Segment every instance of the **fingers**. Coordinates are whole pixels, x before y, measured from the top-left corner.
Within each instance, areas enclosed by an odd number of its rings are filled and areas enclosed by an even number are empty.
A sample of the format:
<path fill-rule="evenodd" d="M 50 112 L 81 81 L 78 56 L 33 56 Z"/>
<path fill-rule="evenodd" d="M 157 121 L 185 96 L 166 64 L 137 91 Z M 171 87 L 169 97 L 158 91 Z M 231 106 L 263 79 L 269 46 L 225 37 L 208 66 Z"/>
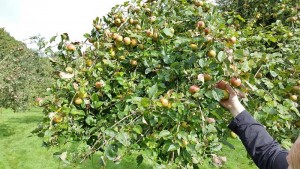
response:
<path fill-rule="evenodd" d="M 226 90 L 229 92 L 230 96 L 236 96 L 237 95 L 234 89 L 227 83 L 226 86 Z"/>

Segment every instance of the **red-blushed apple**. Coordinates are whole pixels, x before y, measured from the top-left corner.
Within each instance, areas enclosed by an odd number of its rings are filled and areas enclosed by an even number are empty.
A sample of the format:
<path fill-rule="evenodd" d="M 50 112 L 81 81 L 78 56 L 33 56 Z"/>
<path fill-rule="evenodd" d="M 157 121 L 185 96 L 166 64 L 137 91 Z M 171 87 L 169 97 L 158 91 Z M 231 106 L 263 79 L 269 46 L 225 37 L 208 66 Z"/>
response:
<path fill-rule="evenodd" d="M 230 83 L 233 85 L 231 86 L 238 87 L 241 85 L 241 79 L 240 79 L 236 77 L 232 77 L 230 81 Z"/>
<path fill-rule="evenodd" d="M 79 105 L 83 103 L 83 100 L 82 99 L 78 97 L 78 99 L 77 97 L 74 101 L 75 104 Z"/>
<path fill-rule="evenodd" d="M 56 114 L 55 116 L 54 114 L 53 120 L 55 123 L 59 123 L 62 122 L 63 118 L 61 115 Z"/>
<path fill-rule="evenodd" d="M 234 42 L 235 44 L 237 40 L 236 37 L 232 36 L 234 37 L 229 38 L 229 42 L 234 44 Z"/>
<path fill-rule="evenodd" d="M 215 123 L 216 122 L 214 118 L 206 118 L 206 122 L 211 123 Z"/>
<path fill-rule="evenodd" d="M 197 23 L 197 27 L 198 29 L 202 29 L 205 28 L 205 24 L 204 21 L 198 21 Z"/>
<path fill-rule="evenodd" d="M 201 89 L 196 85 L 192 85 L 192 87 L 191 85 L 189 89 L 190 93 L 192 93 L 193 94 L 199 91 Z"/>
<path fill-rule="evenodd" d="M 153 35 L 153 31 L 149 30 L 146 31 L 147 37 L 152 37 Z"/>
<path fill-rule="evenodd" d="M 205 28 L 204 31 L 204 32 L 207 36 L 210 32 L 210 29 L 209 28 Z"/>
<path fill-rule="evenodd" d="M 226 90 L 226 85 L 227 83 L 223 80 L 219 81 L 216 85 L 216 88 L 223 89 L 221 90 Z"/>
<path fill-rule="evenodd" d="M 129 37 L 125 37 L 124 40 L 125 45 L 130 45 L 131 43 L 131 39 Z"/>
<path fill-rule="evenodd" d="M 69 51 L 75 51 L 76 49 L 75 45 L 71 44 L 67 44 L 66 49 Z"/>
<path fill-rule="evenodd" d="M 99 81 L 95 82 L 95 88 L 98 89 L 102 88 L 104 86 L 103 82 Z"/>

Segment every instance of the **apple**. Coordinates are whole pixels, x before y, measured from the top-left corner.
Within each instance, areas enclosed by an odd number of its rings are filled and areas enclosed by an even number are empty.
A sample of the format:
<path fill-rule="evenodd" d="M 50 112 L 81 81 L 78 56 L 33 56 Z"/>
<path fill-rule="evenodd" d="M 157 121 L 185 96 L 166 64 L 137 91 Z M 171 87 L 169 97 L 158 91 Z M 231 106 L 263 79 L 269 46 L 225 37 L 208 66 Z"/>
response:
<path fill-rule="evenodd" d="M 300 91 L 300 86 L 293 86 L 292 91 L 292 92 L 297 93 L 299 93 Z"/>
<path fill-rule="evenodd" d="M 205 23 L 202 21 L 198 21 L 197 24 L 197 28 L 199 29 L 203 29 L 205 27 Z"/>
<path fill-rule="evenodd" d="M 152 23 L 155 22 L 156 18 L 155 16 L 151 16 L 150 19 L 151 24 Z"/>
<path fill-rule="evenodd" d="M 262 78 L 262 73 L 257 73 L 255 77 L 256 78 Z"/>
<path fill-rule="evenodd" d="M 138 30 L 141 30 L 141 26 L 138 24 L 134 27 Z"/>
<path fill-rule="evenodd" d="M 54 114 L 53 120 L 55 123 L 59 123 L 62 122 L 63 118 L 62 116 L 56 114 L 55 116 Z"/>
<path fill-rule="evenodd" d="M 138 41 L 136 39 L 132 39 L 131 41 L 131 45 L 130 43 L 131 47 L 133 47 L 137 46 Z"/>
<path fill-rule="evenodd" d="M 135 60 L 130 60 L 130 64 L 133 66 L 137 66 L 137 61 Z"/>
<path fill-rule="evenodd" d="M 216 85 L 216 88 L 223 89 L 221 90 L 226 90 L 226 84 L 228 84 L 224 81 L 223 80 L 219 81 Z"/>
<path fill-rule="evenodd" d="M 121 19 L 117 18 L 118 19 L 115 19 L 114 23 L 116 24 L 114 25 L 120 26 L 121 22 L 122 23 Z"/>
<path fill-rule="evenodd" d="M 98 89 L 102 88 L 104 86 L 103 82 L 99 81 L 95 82 L 95 88 Z"/>
<path fill-rule="evenodd" d="M 78 99 L 77 97 L 74 101 L 75 104 L 79 105 L 83 103 L 83 100 L 82 99 L 78 97 Z"/>
<path fill-rule="evenodd" d="M 159 33 L 155 32 L 153 34 L 153 39 L 156 40 L 157 40 L 159 35 L 157 34 Z"/>
<path fill-rule="evenodd" d="M 206 118 L 206 121 L 209 123 L 215 123 L 216 122 L 214 118 Z"/>
<path fill-rule="evenodd" d="M 292 101 L 297 101 L 297 95 L 291 95 L 290 98 Z"/>
<path fill-rule="evenodd" d="M 142 50 L 144 49 L 144 45 L 143 44 L 139 44 L 138 47 L 141 51 Z"/>
<path fill-rule="evenodd" d="M 67 73 L 73 73 L 73 69 L 70 67 L 66 67 L 65 70 Z"/>
<path fill-rule="evenodd" d="M 195 5 L 198 6 L 196 7 L 203 6 L 204 2 L 202 1 L 197 1 L 199 0 L 195 1 Z"/>
<path fill-rule="evenodd" d="M 190 44 L 190 46 L 192 49 L 193 50 L 197 50 L 198 47 L 197 44 Z"/>
<path fill-rule="evenodd" d="M 130 18 L 129 21 L 130 24 L 134 24 L 134 19 Z"/>
<path fill-rule="evenodd" d="M 234 77 L 232 77 L 230 81 L 231 84 L 235 87 L 239 87 L 241 84 L 241 79 Z"/>
<path fill-rule="evenodd" d="M 207 54 L 210 58 L 212 58 L 216 57 L 216 51 L 212 50 L 209 50 Z"/>
<path fill-rule="evenodd" d="M 125 56 L 124 55 L 120 55 L 122 56 L 119 56 L 120 61 L 121 60 L 125 60 Z"/>
<path fill-rule="evenodd" d="M 223 96 L 222 100 L 228 100 L 229 98 L 229 92 L 225 90 L 221 90 L 223 91 Z"/>
<path fill-rule="evenodd" d="M 129 37 L 125 37 L 124 40 L 125 45 L 130 45 L 131 43 L 131 39 Z"/>
<path fill-rule="evenodd" d="M 293 37 L 293 33 L 291 32 L 290 31 L 287 35 L 289 36 L 287 37 Z"/>
<path fill-rule="evenodd" d="M 43 100 L 42 98 L 38 97 L 34 100 L 39 103 L 39 102 Z"/>
<path fill-rule="evenodd" d="M 164 98 L 160 98 L 160 101 L 163 107 L 169 107 L 169 101 L 168 100 Z"/>
<path fill-rule="evenodd" d="M 184 139 L 183 138 L 182 143 L 183 147 L 186 147 L 188 145 L 188 141 Z"/>
<path fill-rule="evenodd" d="M 199 91 L 201 89 L 196 85 L 192 85 L 192 87 L 191 85 L 189 89 L 190 93 L 192 93 L 193 94 Z"/>
<path fill-rule="evenodd" d="M 206 81 L 210 81 L 212 79 L 211 75 L 207 74 L 204 74 L 204 80 Z"/>
<path fill-rule="evenodd" d="M 146 31 L 147 37 L 152 37 L 153 36 L 153 32 L 150 30 L 148 30 Z"/>
<path fill-rule="evenodd" d="M 76 49 L 75 45 L 71 44 L 67 44 L 66 49 L 69 51 L 75 51 Z"/>
<path fill-rule="evenodd" d="M 83 98 L 87 97 L 87 93 L 85 92 L 79 91 L 77 94 L 77 95 L 79 98 Z"/>
<path fill-rule="evenodd" d="M 97 25 L 95 26 L 96 30 L 99 30 L 97 31 L 101 30 L 102 26 L 101 25 Z"/>
<path fill-rule="evenodd" d="M 207 36 L 210 32 L 210 29 L 209 28 L 205 28 L 204 31 L 204 32 Z"/>
<path fill-rule="evenodd" d="M 118 35 L 116 39 L 116 41 L 121 42 L 123 41 L 123 36 L 119 35 Z"/>
<path fill-rule="evenodd" d="M 229 38 L 229 42 L 234 44 L 234 42 L 235 44 L 237 40 L 236 37 L 232 36 L 234 37 Z"/>

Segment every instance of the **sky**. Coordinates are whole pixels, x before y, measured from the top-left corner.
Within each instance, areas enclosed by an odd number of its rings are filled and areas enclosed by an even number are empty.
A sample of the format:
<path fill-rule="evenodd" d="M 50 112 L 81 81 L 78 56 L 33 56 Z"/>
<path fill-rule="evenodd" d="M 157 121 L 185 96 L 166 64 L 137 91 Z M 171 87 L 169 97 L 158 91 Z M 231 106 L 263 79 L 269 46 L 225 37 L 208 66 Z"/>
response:
<path fill-rule="evenodd" d="M 0 0 L 0 28 L 4 27 L 7 32 L 19 41 L 23 41 L 32 36 L 40 35 L 48 39 L 57 34 L 61 34 L 67 32 L 72 41 L 80 41 L 84 39 L 82 34 L 91 32 L 93 20 L 98 16 L 101 17 L 108 13 L 115 4 L 122 4 L 127 0 L 80 0 L 76 1 L 72 0 Z"/>

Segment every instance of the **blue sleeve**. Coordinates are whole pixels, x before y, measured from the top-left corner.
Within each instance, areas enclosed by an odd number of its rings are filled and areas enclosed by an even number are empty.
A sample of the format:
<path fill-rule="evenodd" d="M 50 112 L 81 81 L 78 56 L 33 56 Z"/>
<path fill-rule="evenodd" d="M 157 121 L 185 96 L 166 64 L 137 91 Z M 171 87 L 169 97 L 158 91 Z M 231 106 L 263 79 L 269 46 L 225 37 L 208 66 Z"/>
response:
<path fill-rule="evenodd" d="M 237 116 L 234 119 L 229 125 L 228 127 L 234 132 L 238 135 L 246 149 L 256 165 L 261 169 L 288 169 L 288 164 L 286 158 L 288 151 L 282 149 L 278 142 L 272 138 L 266 130 L 264 126 L 259 123 L 245 110 Z"/>

